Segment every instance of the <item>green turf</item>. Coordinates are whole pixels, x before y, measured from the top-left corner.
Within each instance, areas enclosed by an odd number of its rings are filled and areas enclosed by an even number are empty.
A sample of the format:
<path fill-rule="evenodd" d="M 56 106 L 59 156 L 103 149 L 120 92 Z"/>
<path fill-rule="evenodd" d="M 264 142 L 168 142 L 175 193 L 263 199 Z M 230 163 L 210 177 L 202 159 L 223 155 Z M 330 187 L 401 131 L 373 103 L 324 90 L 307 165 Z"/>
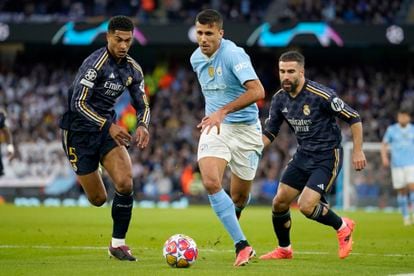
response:
<path fill-rule="evenodd" d="M 234 255 L 232 243 L 209 206 L 193 207 L 186 209 L 145 209 L 135 208 L 127 240 L 139 262 L 121 262 L 109 259 L 106 252 L 106 247 L 110 242 L 111 227 L 110 208 L 44 207 L 17 207 L 3 204 L 0 208 L 0 275 L 180 275 L 184 274 L 203 275 L 225 275 L 231 273 L 242 275 L 383 275 L 403 273 L 414 273 L 414 227 L 404 227 L 399 213 L 370 213 L 356 212 L 345 213 L 357 221 L 353 252 L 346 260 L 340 260 L 337 256 L 337 243 L 335 233 L 332 229 L 304 218 L 297 210 L 292 211 L 293 225 L 291 236 L 295 254 L 293 260 L 263 261 L 256 259 L 246 267 L 233 268 Z M 248 207 L 242 215 L 241 223 L 247 237 L 259 255 L 274 248 L 275 241 L 270 218 L 270 207 Z M 168 267 L 162 257 L 162 245 L 169 236 L 177 233 L 184 233 L 194 238 L 199 247 L 199 258 L 194 266 L 188 269 L 176 269 Z"/>

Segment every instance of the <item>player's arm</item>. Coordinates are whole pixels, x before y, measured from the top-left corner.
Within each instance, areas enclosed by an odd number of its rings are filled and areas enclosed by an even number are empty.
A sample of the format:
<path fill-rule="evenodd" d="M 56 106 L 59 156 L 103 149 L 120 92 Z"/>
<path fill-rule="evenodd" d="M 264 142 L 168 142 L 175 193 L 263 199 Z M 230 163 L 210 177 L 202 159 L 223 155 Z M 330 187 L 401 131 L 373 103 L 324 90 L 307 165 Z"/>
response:
<path fill-rule="evenodd" d="M 387 128 L 387 129 L 382 142 L 381 145 L 381 151 L 380 149 L 382 163 L 385 168 L 386 166 L 386 168 L 390 166 L 389 154 L 389 150 L 390 134 L 391 132 L 389 128 Z"/>
<path fill-rule="evenodd" d="M 367 163 L 365 155 L 362 148 L 363 142 L 363 130 L 361 121 L 359 113 L 353 109 L 347 104 L 334 94 L 332 94 L 327 101 L 324 101 L 325 107 L 328 111 L 332 113 L 336 116 L 350 125 L 352 135 L 353 145 L 352 160 L 353 166 L 355 170 L 360 170 L 364 169 Z"/>
<path fill-rule="evenodd" d="M 274 140 L 277 136 L 280 130 L 280 127 L 283 122 L 284 119 L 279 107 L 279 102 L 277 99 L 277 94 L 275 94 L 272 98 L 268 117 L 265 121 L 265 125 L 263 130 L 262 139 L 263 143 L 265 147 L 273 142 Z"/>
<path fill-rule="evenodd" d="M 130 61 L 132 62 L 133 69 L 135 72 L 134 76 L 135 80 L 134 79 L 128 89 L 132 99 L 132 104 L 136 111 L 137 121 L 136 140 L 137 146 L 141 148 L 145 148 L 148 144 L 150 138 L 148 129 L 150 121 L 150 107 L 145 93 L 144 84 L 143 73 L 140 67 L 134 61 Z"/>
<path fill-rule="evenodd" d="M 112 123 L 104 117 L 98 114 L 94 109 L 89 103 L 93 95 L 94 88 L 97 80 L 99 76 L 97 75 L 101 72 L 97 70 L 87 62 L 84 62 L 80 68 L 73 84 L 73 93 L 71 101 L 71 111 L 77 112 L 93 124 L 97 125 L 101 130 L 108 130 Z"/>

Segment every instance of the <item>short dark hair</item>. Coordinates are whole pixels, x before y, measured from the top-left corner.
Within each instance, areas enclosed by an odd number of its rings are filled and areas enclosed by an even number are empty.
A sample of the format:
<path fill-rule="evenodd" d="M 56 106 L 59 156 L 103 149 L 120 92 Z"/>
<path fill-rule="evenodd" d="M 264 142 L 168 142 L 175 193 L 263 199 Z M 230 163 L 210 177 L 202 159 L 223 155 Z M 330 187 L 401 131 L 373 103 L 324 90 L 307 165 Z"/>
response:
<path fill-rule="evenodd" d="M 305 66 L 305 58 L 300 52 L 296 51 L 287 51 L 280 56 L 279 61 L 279 62 L 281 61 L 285 62 L 294 61 L 303 66 Z"/>
<path fill-rule="evenodd" d="M 401 106 L 398 111 L 398 113 L 402 114 L 406 114 L 410 116 L 411 116 L 411 109 L 407 106 Z"/>
<path fill-rule="evenodd" d="M 203 25 L 211 25 L 215 23 L 216 23 L 219 28 L 222 29 L 223 27 L 223 20 L 222 16 L 217 10 L 211 9 L 206 9 L 202 11 L 196 16 L 196 22 L 198 22 Z"/>
<path fill-rule="evenodd" d="M 131 19 L 125 16 L 119 15 L 120 16 L 115 16 L 110 19 L 108 27 L 108 32 L 114 33 L 116 30 L 123 31 L 133 31 L 134 27 L 134 25 Z"/>

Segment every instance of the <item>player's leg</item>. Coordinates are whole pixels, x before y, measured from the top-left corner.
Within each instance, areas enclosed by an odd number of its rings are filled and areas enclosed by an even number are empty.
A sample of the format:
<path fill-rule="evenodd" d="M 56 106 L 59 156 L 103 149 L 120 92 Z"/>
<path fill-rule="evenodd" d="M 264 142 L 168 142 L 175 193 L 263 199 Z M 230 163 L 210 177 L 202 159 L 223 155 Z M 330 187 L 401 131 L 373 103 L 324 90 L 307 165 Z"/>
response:
<path fill-rule="evenodd" d="M 306 185 L 298 200 L 300 211 L 308 218 L 332 227 L 337 231 L 337 236 L 339 244 L 339 257 L 344 258 L 348 256 L 352 249 L 352 234 L 355 224 L 355 222 L 348 218 L 342 218 L 330 209 L 325 199 L 324 195 L 330 191 L 342 166 L 342 149 L 334 149 L 330 158 L 320 155 L 313 157 L 314 161 L 309 168 L 312 172 Z"/>
<path fill-rule="evenodd" d="M 411 225 L 411 221 L 409 213 L 409 209 L 408 190 L 406 179 L 403 167 L 399 167 L 397 168 L 393 167 L 391 170 L 393 188 L 397 191 L 397 203 L 403 218 L 403 221 L 404 225 Z"/>
<path fill-rule="evenodd" d="M 272 223 L 274 231 L 278 241 L 278 246 L 274 250 L 267 253 L 261 256 L 260 255 L 260 259 L 266 260 L 275 259 L 291 259 L 293 256 L 293 251 L 291 247 L 290 234 L 291 225 L 290 206 L 292 202 L 296 199 L 300 192 L 297 188 L 294 188 L 282 182 L 278 185 L 278 190 L 272 202 Z M 293 168 L 289 169 L 289 166 L 282 179 L 290 179 L 285 176 L 291 175 Z"/>
<path fill-rule="evenodd" d="M 106 202 L 107 196 L 105 187 L 101 177 L 98 171 L 99 161 L 99 156 L 95 141 L 92 136 L 100 136 L 95 134 L 82 132 L 70 131 L 62 130 L 62 145 L 68 159 L 73 169 L 77 175 L 77 177 L 90 203 L 96 206 L 101 206 Z M 89 145 L 89 141 L 93 141 L 93 143 Z"/>
<path fill-rule="evenodd" d="M 239 219 L 241 215 L 242 210 L 248 205 L 251 199 L 251 194 L 250 194 L 252 182 L 251 180 L 244 180 L 239 177 L 235 174 L 231 174 L 231 180 L 230 191 L 231 197 L 235 205 L 235 210 L 237 218 Z"/>
<path fill-rule="evenodd" d="M 133 194 L 132 167 L 129 155 L 125 147 L 115 146 L 103 157 L 102 162 L 103 166 L 113 181 L 115 192 L 111 210 L 113 222 L 113 228 L 111 245 L 109 251 L 112 256 L 121 260 L 135 261 L 136 259 L 131 253 L 128 247 L 125 243 L 125 239 L 129 226 L 131 218 L 133 205 Z"/>
<path fill-rule="evenodd" d="M 414 166 L 407 166 L 409 167 L 405 167 L 404 171 L 406 179 L 408 190 L 409 207 L 410 215 L 410 219 L 411 217 L 410 223 L 413 224 L 414 222 Z"/>

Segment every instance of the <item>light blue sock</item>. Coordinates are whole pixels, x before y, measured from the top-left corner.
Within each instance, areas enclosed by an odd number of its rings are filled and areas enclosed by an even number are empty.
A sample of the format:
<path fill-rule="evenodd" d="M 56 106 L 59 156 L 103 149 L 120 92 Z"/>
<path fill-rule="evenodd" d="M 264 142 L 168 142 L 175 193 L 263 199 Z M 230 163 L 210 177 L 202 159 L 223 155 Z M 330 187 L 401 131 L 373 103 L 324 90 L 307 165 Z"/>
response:
<path fill-rule="evenodd" d="M 409 205 L 411 206 L 411 210 L 410 210 L 413 214 L 414 212 L 414 191 L 410 191 L 409 194 Z"/>
<path fill-rule="evenodd" d="M 223 189 L 217 193 L 208 196 L 210 203 L 216 214 L 222 223 L 225 227 L 228 233 L 229 233 L 235 244 L 242 240 L 247 240 L 243 233 L 241 229 L 240 225 L 235 214 L 235 209 L 234 204 L 230 197 L 226 193 Z"/>
<path fill-rule="evenodd" d="M 404 218 L 407 218 L 409 216 L 408 209 L 408 200 L 406 195 L 397 195 L 397 199 L 398 205 Z"/>

